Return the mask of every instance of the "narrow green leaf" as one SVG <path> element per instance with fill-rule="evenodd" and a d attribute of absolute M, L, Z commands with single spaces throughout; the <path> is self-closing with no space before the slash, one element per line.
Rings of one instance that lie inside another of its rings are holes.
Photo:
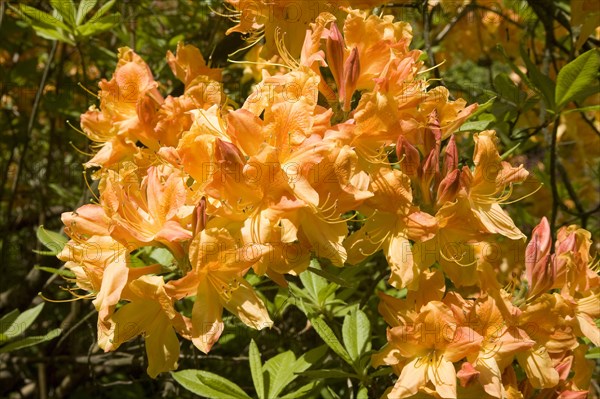
<path fill-rule="evenodd" d="M 175 263 L 175 259 L 171 252 L 167 249 L 158 247 L 153 249 L 149 256 L 153 260 L 162 265 L 167 266 L 171 266 Z"/>
<path fill-rule="evenodd" d="M 530 59 L 524 46 L 520 45 L 520 49 L 521 55 L 526 65 L 532 88 L 540 93 L 546 104 L 549 109 L 555 109 L 555 83 L 548 76 L 544 75 Z"/>
<path fill-rule="evenodd" d="M 462 132 L 465 131 L 481 131 L 487 129 L 487 127 L 494 121 L 488 120 L 484 120 L 480 121 L 474 121 L 466 122 L 460 127 L 458 131 Z"/>
<path fill-rule="evenodd" d="M 522 81 L 530 87 L 534 86 L 527 75 L 521 71 L 521 69 L 515 65 L 511 58 L 512 57 L 509 57 L 502 45 L 498 44 L 497 44 L 496 48 L 503 56 L 505 60 L 513 72 L 514 72 L 520 77 Z"/>
<path fill-rule="evenodd" d="M 296 373 L 302 372 L 306 370 L 315 364 L 324 357 L 327 352 L 327 345 L 322 345 L 318 347 L 310 350 L 297 359 L 293 367 Z"/>
<path fill-rule="evenodd" d="M 299 274 L 299 276 L 306 291 L 315 304 L 319 304 L 319 292 L 324 289 L 328 286 L 327 280 L 320 276 L 310 272 L 306 271 Z M 314 258 L 311 262 L 311 267 L 314 269 L 321 268 Z"/>
<path fill-rule="evenodd" d="M 80 25 L 83 21 L 84 19 L 91 11 L 96 5 L 97 4 L 97 0 L 81 0 L 78 7 L 76 17 L 76 25 Z"/>
<path fill-rule="evenodd" d="M 55 10 L 62 16 L 64 22 L 68 25 L 72 27 L 76 26 L 75 19 L 76 21 L 76 14 L 77 12 L 75 8 L 73 0 L 50 0 L 50 3 Z"/>
<path fill-rule="evenodd" d="M 501 156 L 501 160 L 505 160 L 520 147 L 521 143 L 521 141 L 514 146 L 508 150 L 504 152 Z"/>
<path fill-rule="evenodd" d="M 44 301 L 38 305 L 19 314 L 8 327 L 4 328 L 3 334 L 10 339 L 15 337 L 23 333 L 27 330 L 39 315 L 42 310 L 44 306 Z"/>
<path fill-rule="evenodd" d="M 37 230 L 36 234 L 39 241 L 47 248 L 56 255 L 56 254 L 60 253 L 68 241 L 68 238 L 59 233 L 47 230 L 41 225 L 40 225 Z"/>
<path fill-rule="evenodd" d="M 249 353 L 249 361 L 252 378 L 255 390 L 259 399 L 264 399 L 265 397 L 264 375 L 263 374 L 261 358 L 259 350 L 254 340 L 252 339 L 250 344 Z"/>
<path fill-rule="evenodd" d="M 95 20 L 79 26 L 76 30 L 79 35 L 85 37 L 100 33 L 110 29 L 118 23 L 120 19 L 120 14 L 116 13 L 99 18 Z"/>
<path fill-rule="evenodd" d="M 318 334 L 328 346 L 346 362 L 351 365 L 353 365 L 352 359 L 346 350 L 341 344 L 335 334 L 327 324 L 321 317 L 316 317 L 310 319 L 312 325 L 315 330 Z"/>
<path fill-rule="evenodd" d="M 501 98 L 517 106 L 528 96 L 519 89 L 509 77 L 506 73 L 501 73 L 495 76 L 493 83 L 494 88 Z"/>
<path fill-rule="evenodd" d="M 21 3 L 16 7 L 8 5 L 10 8 L 17 13 L 22 17 L 29 23 L 32 21 L 37 21 L 48 29 L 63 29 L 68 31 L 69 29 L 63 22 L 56 18 L 52 15 L 45 12 L 37 9 L 33 7 L 28 6 L 22 3 Z"/>
<path fill-rule="evenodd" d="M 192 393 L 212 399 L 221 399 L 225 398 L 238 399 L 250 399 L 250 397 L 236 384 L 218 375 L 202 370 L 184 370 L 176 372 L 171 372 L 171 374 L 177 382 Z"/>
<path fill-rule="evenodd" d="M 495 96 L 494 96 L 484 103 L 479 105 L 474 113 L 469 116 L 468 120 L 472 120 L 476 118 L 481 114 L 487 111 L 494 103 L 497 97 Z"/>
<path fill-rule="evenodd" d="M 288 394 L 281 397 L 281 399 L 300 399 L 308 397 L 310 393 L 318 389 L 321 385 L 321 381 L 313 381 L 299 388 L 293 392 Z"/>
<path fill-rule="evenodd" d="M 585 354 L 585 358 L 590 359 L 600 359 L 600 347 L 597 347 L 590 349 L 586 355 Z"/>
<path fill-rule="evenodd" d="M 592 94 L 597 93 L 599 89 L 598 76 L 598 71 L 600 68 L 600 56 L 597 49 L 592 49 L 582 54 L 565 66 L 560 70 L 557 77 L 556 94 L 556 101 L 559 109 L 563 107 L 572 101 L 581 100 Z"/>
<path fill-rule="evenodd" d="M 92 16 L 88 22 L 94 22 L 99 19 L 107 15 L 108 11 L 111 9 L 114 4 L 116 0 L 111 0 L 106 3 Z"/>
<path fill-rule="evenodd" d="M 354 378 L 359 379 L 358 375 L 340 370 L 336 369 L 323 369 L 321 370 L 314 370 L 306 371 L 299 374 L 305 377 L 317 379 L 335 379 L 340 378 L 344 379 L 349 378 Z"/>
<path fill-rule="evenodd" d="M 10 312 L 4 315 L 0 320 L 0 333 L 2 337 L 0 340 L 0 344 L 9 339 L 9 337 L 4 333 L 9 330 L 14 323 L 19 314 L 20 313 L 18 309 L 15 309 Z"/>
<path fill-rule="evenodd" d="M 573 109 L 569 109 L 562 112 L 563 116 L 565 114 L 568 114 L 574 112 L 585 112 L 596 111 L 600 110 L 600 104 L 596 104 L 598 105 L 593 105 L 577 108 Z"/>
<path fill-rule="evenodd" d="M 355 285 L 351 283 L 338 276 L 334 275 L 334 274 L 322 269 L 320 269 L 313 267 L 308 267 L 307 270 L 320 276 L 326 279 L 339 285 L 340 286 L 350 288 L 354 286 Z"/>
<path fill-rule="evenodd" d="M 42 336 L 34 336 L 25 338 L 21 340 L 16 341 L 0 347 L 0 353 L 4 353 L 28 347 L 36 345 L 53 339 L 59 336 L 62 330 L 58 328 L 53 330 Z"/>
<path fill-rule="evenodd" d="M 333 391 L 331 387 L 327 386 L 326 389 L 326 391 L 321 391 L 321 393 L 325 399 L 341 399 L 339 395 L 334 391 Z M 325 394 L 326 393 L 330 396 L 325 396 Z"/>
<path fill-rule="evenodd" d="M 285 352 L 281 353 L 265 362 L 264 369 L 266 376 L 265 386 L 267 387 L 266 398 L 276 398 L 286 386 L 293 381 L 297 377 L 294 373 L 293 365 L 295 364 L 296 360 L 294 353 L 290 350 Z"/>
<path fill-rule="evenodd" d="M 366 314 L 359 309 L 356 309 L 348 314 L 344 319 L 342 330 L 343 335 L 342 336 L 346 350 L 354 362 L 357 363 L 363 353 L 371 349 L 370 336 L 370 323 Z"/>
<path fill-rule="evenodd" d="M 56 268 L 43 266 L 35 265 L 34 268 L 43 271 L 59 275 L 63 277 L 70 278 L 74 278 L 76 277 L 74 273 L 67 269 L 58 269 Z"/>

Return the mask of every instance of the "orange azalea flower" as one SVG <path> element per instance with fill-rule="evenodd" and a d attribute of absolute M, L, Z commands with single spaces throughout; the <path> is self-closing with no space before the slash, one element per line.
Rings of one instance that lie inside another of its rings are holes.
<path fill-rule="evenodd" d="M 98 343 L 101 348 L 105 348 L 108 342 L 111 325 L 109 319 L 122 296 L 128 282 L 142 275 L 160 271 L 160 265 L 152 265 L 134 268 L 130 267 L 129 253 L 126 247 L 109 236 L 108 218 L 101 207 L 96 205 L 84 205 L 73 213 L 63 213 L 62 218 L 65 228 L 71 239 L 59 254 L 58 258 L 66 262 L 64 266 L 75 274 L 75 284 L 81 289 L 91 293 L 84 298 L 96 296 L 93 303 L 99 313 L 98 324 Z"/>
<path fill-rule="evenodd" d="M 380 353 L 374 356 L 372 362 L 375 367 L 382 364 L 397 365 L 405 358 L 409 361 L 402 367 L 399 377 L 391 391 L 387 392 L 387 398 L 400 399 L 414 396 L 421 388 L 425 388 L 430 384 L 434 387 L 436 394 L 443 398 L 456 398 L 456 372 L 453 364 L 471 353 L 478 351 L 482 340 L 481 336 L 468 327 L 459 325 L 453 315 L 452 311 L 444 303 L 437 301 L 430 301 L 420 309 L 412 324 L 404 324 L 388 329 L 388 343 Z"/>
<path fill-rule="evenodd" d="M 318 0 L 314 2 L 297 2 L 289 0 L 262 1 L 246 0 L 227 0 L 227 3 L 233 7 L 231 18 L 236 22 L 235 26 L 227 30 L 227 35 L 233 32 L 248 33 L 253 35 L 251 39 L 256 41 L 264 37 L 266 43 L 264 51 L 266 57 L 274 56 L 283 45 L 293 57 L 299 57 L 305 32 L 309 24 L 322 12 L 342 13 L 334 6 L 343 7 L 349 6 L 351 7 L 372 8 L 384 2 L 380 0 L 343 0 L 332 3 L 328 1 Z"/>
<path fill-rule="evenodd" d="M 152 148 L 158 147 L 153 132 L 153 126 L 157 111 L 163 101 L 162 97 L 157 88 L 158 84 L 154 81 L 151 71 L 145 62 L 131 49 L 125 47 L 119 49 L 119 60 L 113 77 L 110 81 L 102 80 L 99 85 L 100 111 L 92 108 L 82 116 L 82 126 L 85 133 L 94 141 L 101 143 L 101 149 L 96 156 L 86 163 L 86 166 L 107 166 L 124 158 L 131 151 L 135 149 L 135 142 L 139 140 L 145 145 Z"/>
<path fill-rule="evenodd" d="M 198 109 L 206 110 L 214 105 L 218 105 L 224 102 L 221 84 L 222 69 L 208 67 L 201 53 L 196 47 L 184 44 L 180 42 L 177 47 L 177 52 L 175 56 L 169 51 L 167 55 L 167 61 L 174 75 L 185 84 L 185 89 L 183 95 L 176 97 L 168 96 L 157 113 L 155 131 L 156 137 L 160 145 L 165 146 L 177 147 L 181 135 L 190 129 L 194 120 L 192 111 Z"/>
<path fill-rule="evenodd" d="M 106 170 L 106 174 L 101 183 L 101 201 L 106 213 L 112 220 L 110 228 L 112 236 L 129 245 L 136 247 L 148 245 L 162 245 L 169 248 L 179 262 L 185 262 L 185 254 L 182 243 L 191 239 L 191 233 L 181 222 L 188 217 L 192 210 L 190 206 L 185 206 L 188 190 L 185 183 L 185 176 L 167 165 L 159 167 L 152 166 L 147 169 L 147 176 L 141 178 L 138 174 L 142 172 L 134 163 L 124 163 L 121 171 Z"/>
<path fill-rule="evenodd" d="M 273 324 L 263 303 L 243 277 L 259 255 L 246 247 L 238 247 L 228 230 L 222 227 L 209 227 L 211 223 L 194 238 L 189 247 L 189 259 L 193 269 L 180 279 L 170 282 L 166 287 L 168 294 L 177 299 L 192 296 L 196 296 L 189 325 L 190 338 L 196 347 L 205 353 L 208 353 L 223 331 L 222 313 L 224 307 L 235 315 L 248 326 L 258 329 L 269 327 Z"/>
<path fill-rule="evenodd" d="M 483 337 L 480 351 L 467 357 L 470 363 L 478 373 L 477 379 L 487 394 L 497 398 L 506 397 L 505 389 L 502 383 L 502 371 L 511 364 L 516 354 L 532 347 L 535 343 L 523 330 L 512 324 L 513 320 L 505 319 L 500 308 L 496 304 L 496 300 L 489 296 L 485 296 L 476 301 L 467 318 L 469 325 Z M 464 308 L 465 301 L 461 298 L 456 304 Z M 512 308 L 511 304 L 505 302 L 502 306 Z"/>
<path fill-rule="evenodd" d="M 417 278 L 420 272 L 417 263 L 413 262 L 413 257 L 409 240 L 420 241 L 430 239 L 436 234 L 437 224 L 434 217 L 420 210 L 413 204 L 409 178 L 400 171 L 383 167 L 374 175 L 370 190 L 375 196 L 365 201 L 365 208 L 370 211 L 370 215 L 361 229 L 351 235 L 344 244 L 349 254 L 348 263 L 356 264 L 383 248 L 391 269 L 390 284 L 397 288 L 412 287 L 419 282 Z"/>
<path fill-rule="evenodd" d="M 496 147 L 496 135 L 494 131 L 485 131 L 474 135 L 475 147 L 473 158 L 475 166 L 473 171 L 464 166 L 461 175 L 461 184 L 465 191 L 459 192 L 457 201 L 442 207 L 437 214 L 442 218 L 451 215 L 463 202 L 468 204 L 474 217 L 478 220 L 481 230 L 493 234 L 501 234 L 511 239 L 521 239 L 525 237 L 515 225 L 511 218 L 499 206 L 510 197 L 512 184 L 524 181 L 529 174 L 522 166 L 514 167 L 502 161 Z M 508 185 L 509 193 L 505 192 Z"/>
<path fill-rule="evenodd" d="M 175 331 L 186 334 L 186 327 L 182 317 L 173 306 L 173 299 L 167 294 L 163 278 L 159 276 L 143 276 L 129 283 L 129 294 L 127 298 L 130 302 L 118 310 L 111 318 L 112 327 L 110 338 L 105 350 L 110 351 L 116 350 L 121 344 L 139 335 L 144 335 L 148 365 L 147 372 L 154 379 L 160 372 L 166 372 L 176 369 L 179 356 L 179 343 Z"/>

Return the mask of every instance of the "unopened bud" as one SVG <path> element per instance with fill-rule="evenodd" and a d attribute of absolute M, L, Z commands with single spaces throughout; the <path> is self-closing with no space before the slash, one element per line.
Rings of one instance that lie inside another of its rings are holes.
<path fill-rule="evenodd" d="M 203 196 L 199 203 L 195 206 L 192 222 L 192 229 L 195 238 L 202 231 L 205 229 L 207 223 L 206 204 L 206 200 Z"/>
<path fill-rule="evenodd" d="M 470 385 L 478 379 L 480 372 L 475 369 L 472 364 L 468 362 L 464 362 L 461 366 L 461 369 L 457 373 L 457 377 L 460 381 L 460 385 L 464 388 Z"/>
<path fill-rule="evenodd" d="M 454 135 L 452 135 L 445 149 L 444 157 L 443 162 L 443 167 L 444 175 L 446 175 L 457 168 L 459 159 L 458 156 L 458 152 L 456 144 Z"/>
<path fill-rule="evenodd" d="M 425 161 L 422 168 L 423 172 L 424 179 L 430 182 L 435 177 L 439 176 L 440 169 L 439 162 L 439 152 L 436 148 L 432 148 L 430 152 Z"/>
<path fill-rule="evenodd" d="M 454 169 L 443 178 L 438 187 L 437 196 L 437 205 L 440 206 L 448 202 L 453 202 L 456 198 L 456 196 L 460 188 L 460 170 Z"/>
<path fill-rule="evenodd" d="M 402 134 L 398 138 L 396 148 L 396 152 L 400 165 L 402 172 L 409 176 L 413 177 L 417 175 L 419 170 L 420 162 L 420 156 L 419 152 L 416 147 L 406 140 Z"/>
<path fill-rule="evenodd" d="M 344 53 L 345 43 L 342 35 L 334 20 L 331 24 L 326 42 L 326 50 L 327 62 L 339 91 L 341 86 L 344 63 Z"/>
<path fill-rule="evenodd" d="M 237 147 L 232 143 L 227 142 L 217 138 L 215 149 L 216 150 L 215 154 L 217 161 L 221 164 L 223 169 L 229 170 L 233 170 L 240 171 L 245 163 L 245 157 Z"/>
<path fill-rule="evenodd" d="M 551 236 L 551 232 L 549 224 L 545 216 L 538 225 L 534 229 L 532 233 L 532 238 L 526 249 L 526 276 L 529 286 L 529 297 L 533 297 L 550 289 L 554 285 L 555 271 L 553 262 L 550 262 Z"/>
<path fill-rule="evenodd" d="M 355 46 L 350 53 L 344 64 L 343 83 L 343 106 L 342 108 L 344 112 L 350 112 L 350 103 L 360 75 L 360 63 L 358 50 Z"/>

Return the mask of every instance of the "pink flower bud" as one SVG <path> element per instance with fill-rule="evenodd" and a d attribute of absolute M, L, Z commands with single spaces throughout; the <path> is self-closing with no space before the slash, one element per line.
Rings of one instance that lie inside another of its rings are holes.
<path fill-rule="evenodd" d="M 545 216 L 538 225 L 534 229 L 532 233 L 532 238 L 526 249 L 526 276 L 529 286 L 529 297 L 535 296 L 546 291 L 552 287 L 555 277 L 555 270 L 553 265 L 550 261 L 551 235 L 550 226 Z"/>
<path fill-rule="evenodd" d="M 419 170 L 420 162 L 420 156 L 418 150 L 409 142 L 405 139 L 403 135 L 400 135 L 398 138 L 396 148 L 396 152 L 400 165 L 402 172 L 409 176 L 413 177 L 417 175 Z"/>
<path fill-rule="evenodd" d="M 344 64 L 344 53 L 345 43 L 342 35 L 336 23 L 332 22 L 329 30 L 329 34 L 326 41 L 326 50 L 327 62 L 334 78 L 336 84 L 339 90 L 341 86 Z"/>
<path fill-rule="evenodd" d="M 456 169 L 450 172 L 443 178 L 438 187 L 437 196 L 437 205 L 440 206 L 447 202 L 453 202 L 456 198 L 456 196 L 460 188 L 460 170 Z"/>
<path fill-rule="evenodd" d="M 350 111 L 350 103 L 360 75 L 360 63 L 358 49 L 354 46 L 344 64 L 343 83 L 343 95 L 339 96 L 343 99 L 343 111 L 348 112 Z"/>
<path fill-rule="evenodd" d="M 468 362 L 463 362 L 461 368 L 457 373 L 457 377 L 460 382 L 460 384 L 463 388 L 468 386 L 477 380 L 479 376 L 480 372 L 475 369 L 472 364 Z"/>
<path fill-rule="evenodd" d="M 443 167 L 444 175 L 446 175 L 458 167 L 458 152 L 454 135 L 452 135 L 445 149 L 443 163 Z"/>
<path fill-rule="evenodd" d="M 195 206 L 192 222 L 192 230 L 195 238 L 202 231 L 205 229 L 207 223 L 206 204 L 206 200 L 203 196 L 199 203 Z"/>

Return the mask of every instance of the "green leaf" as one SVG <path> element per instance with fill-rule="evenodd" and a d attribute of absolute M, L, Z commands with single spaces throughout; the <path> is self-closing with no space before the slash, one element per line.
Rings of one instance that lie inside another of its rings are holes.
<path fill-rule="evenodd" d="M 68 241 L 68 238 L 59 233 L 47 230 L 41 225 L 40 225 L 37 230 L 36 234 L 39 241 L 55 255 L 61 252 L 64 247 Z"/>
<path fill-rule="evenodd" d="M 307 270 L 320 276 L 343 287 L 347 287 L 350 288 L 354 286 L 353 284 L 334 274 L 322 269 L 320 269 L 313 267 L 308 267 Z"/>
<path fill-rule="evenodd" d="M 598 71 L 600 68 L 600 57 L 597 49 L 592 49 L 582 54 L 560 70 L 557 77 L 556 94 L 556 99 L 558 110 L 572 101 L 581 100 L 592 94 L 597 93 L 599 89 L 598 78 Z"/>
<path fill-rule="evenodd" d="M 63 277 L 70 278 L 76 278 L 75 274 L 71 271 L 67 269 L 58 269 L 56 268 L 43 266 L 35 265 L 34 267 L 35 269 L 59 275 Z"/>
<path fill-rule="evenodd" d="M 293 368 L 295 373 L 299 373 L 306 370 L 318 362 L 322 358 L 324 357 L 327 352 L 327 345 L 322 345 L 318 347 L 310 350 L 300 357 L 296 361 Z"/>
<path fill-rule="evenodd" d="M 600 347 L 596 347 L 591 349 L 590 349 L 586 355 L 585 356 L 586 359 L 600 359 Z"/>
<path fill-rule="evenodd" d="M 305 377 L 316 379 L 335 379 L 340 378 L 344 379 L 349 378 L 354 378 L 359 379 L 358 375 L 340 370 L 336 369 L 323 369 L 321 370 L 314 370 L 306 371 L 299 374 Z"/>
<path fill-rule="evenodd" d="M 79 35 L 84 37 L 91 36 L 95 34 L 103 32 L 110 29 L 118 23 L 120 19 L 120 14 L 117 13 L 104 16 L 93 21 L 87 23 L 78 27 L 77 27 L 76 31 Z"/>
<path fill-rule="evenodd" d="M 312 325 L 315 330 L 318 334 L 328 346 L 346 362 L 351 365 L 353 365 L 352 359 L 346 350 L 341 344 L 335 334 L 327 324 L 321 317 L 315 317 L 310 319 Z"/>
<path fill-rule="evenodd" d="M 319 292 L 327 288 L 328 284 L 327 280 L 325 278 L 310 272 L 306 271 L 299 274 L 299 276 L 303 284 L 304 288 L 311 298 L 315 304 L 319 304 Z M 314 258 L 311 262 L 311 267 L 315 269 L 320 268 L 318 263 Z"/>
<path fill-rule="evenodd" d="M 62 21 L 49 14 L 35 8 L 27 6 L 20 3 L 18 7 L 8 6 L 14 11 L 20 15 L 35 31 L 37 35 L 49 40 L 56 40 L 67 43 L 71 45 L 75 45 L 75 42 L 69 37 L 68 33 L 70 30 Z"/>
<path fill-rule="evenodd" d="M 517 106 L 523 102 L 526 98 L 526 94 L 520 90 L 508 76 L 508 75 L 504 73 L 500 73 L 495 77 L 493 82 L 494 88 L 499 95 L 505 100 Z"/>
<path fill-rule="evenodd" d="M 521 141 L 514 146 L 508 150 L 503 153 L 500 158 L 501 160 L 505 160 L 520 147 L 521 143 Z"/>
<path fill-rule="evenodd" d="M 5 334 L 11 327 L 14 323 L 19 314 L 19 309 L 15 309 L 10 312 L 4 315 L 0 320 L 0 344 L 9 339 L 9 337 Z"/>
<path fill-rule="evenodd" d="M 472 121 L 464 123 L 459 129 L 458 131 L 462 132 L 465 131 L 481 131 L 487 129 L 487 127 L 494 121 L 488 120 L 484 120 L 480 121 Z"/>
<path fill-rule="evenodd" d="M 313 381 L 299 388 L 293 392 L 281 397 L 281 399 L 301 399 L 305 398 L 312 392 L 317 389 L 321 386 L 321 381 Z"/>
<path fill-rule="evenodd" d="M 28 6 L 22 3 L 17 6 L 19 7 L 10 6 L 11 9 L 17 13 L 22 17 L 29 23 L 32 21 L 37 21 L 48 29 L 63 29 L 68 31 L 69 29 L 63 22 L 56 18 L 52 15 L 45 12 L 37 9 L 33 7 Z"/>
<path fill-rule="evenodd" d="M 562 114 L 568 114 L 574 112 L 585 112 L 596 111 L 600 110 L 600 104 L 596 104 L 598 105 L 593 105 L 581 107 L 580 108 L 570 109 L 563 111 Z"/>
<path fill-rule="evenodd" d="M 540 93 L 544 100 L 548 108 L 553 109 L 555 108 L 555 83 L 548 76 L 544 75 L 530 59 L 524 46 L 520 45 L 520 49 L 521 55 L 526 65 L 532 88 Z"/>
<path fill-rule="evenodd" d="M 80 25 L 83 21 L 85 17 L 86 16 L 87 16 L 96 5 L 97 4 L 97 0 L 81 0 L 78 7 L 76 17 L 76 25 Z"/>
<path fill-rule="evenodd" d="M 344 320 L 342 330 L 343 335 L 342 336 L 345 347 L 348 353 L 354 362 L 357 363 L 363 353 L 371 349 L 370 336 L 370 323 L 367 315 L 358 308 L 347 315 Z"/>
<path fill-rule="evenodd" d="M 250 397 L 236 384 L 218 375 L 202 370 L 183 370 L 176 372 L 171 372 L 171 374 L 178 383 L 188 390 L 198 395 L 213 399 L 221 399 L 225 398 L 238 399 L 250 399 Z"/>
<path fill-rule="evenodd" d="M 174 265 L 175 259 L 171 252 L 167 249 L 158 247 L 153 249 L 149 256 L 153 260 L 162 265 L 169 267 Z"/>
<path fill-rule="evenodd" d="M 115 0 L 111 0 L 106 3 L 92 16 L 88 22 L 94 22 L 101 18 L 105 16 L 115 3 Z"/>
<path fill-rule="evenodd" d="M 38 305 L 19 314 L 13 320 L 11 324 L 6 326 L 2 325 L 2 333 L 9 339 L 13 338 L 23 333 L 27 330 L 39 315 L 42 310 L 44 306 L 44 301 Z"/>
<path fill-rule="evenodd" d="M 74 27 L 76 26 L 75 20 L 77 11 L 76 11 L 73 0 L 50 0 L 50 3 L 55 10 L 61 15 L 63 19 L 69 26 Z"/>
<path fill-rule="evenodd" d="M 249 360 L 251 373 L 253 382 L 257 395 L 259 399 L 264 399 L 265 397 L 264 377 L 263 373 L 260 353 L 258 348 L 254 340 L 252 339 L 250 344 L 249 353 Z"/>
<path fill-rule="evenodd" d="M 264 366 L 266 380 L 265 382 L 267 387 L 266 398 L 276 398 L 283 389 L 292 381 L 298 377 L 294 374 L 294 370 L 292 366 L 296 361 L 295 354 L 291 351 L 288 351 L 281 353 L 267 361 Z"/>
<path fill-rule="evenodd" d="M 40 343 L 48 341 L 53 339 L 59 336 L 61 332 L 60 328 L 52 330 L 43 336 L 34 336 L 25 338 L 21 340 L 16 341 L 0 347 L 0 353 L 4 353 L 36 345 Z"/>

